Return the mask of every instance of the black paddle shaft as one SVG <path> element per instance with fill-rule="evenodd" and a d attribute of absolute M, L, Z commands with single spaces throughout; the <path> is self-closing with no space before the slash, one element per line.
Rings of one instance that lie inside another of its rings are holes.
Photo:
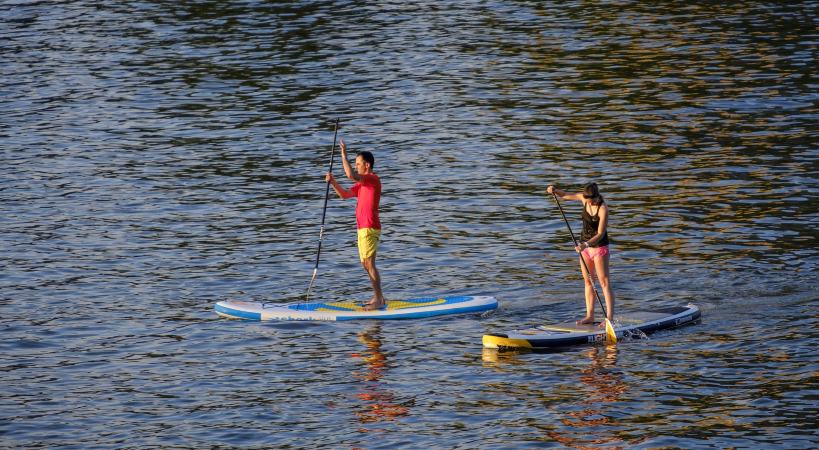
<path fill-rule="evenodd" d="M 326 189 L 323 209 L 321 223 L 320 233 L 317 254 L 314 269 L 318 269 L 319 266 L 320 256 L 324 230 L 326 213 L 329 196 L 330 187 L 331 183 L 328 180 L 326 184 Z M 333 145 L 331 149 L 331 158 L 328 172 L 332 172 L 334 160 L 334 155 L 336 144 L 337 134 L 340 118 L 337 118 L 335 124 L 334 138 Z"/>
<path fill-rule="evenodd" d="M 592 275 L 587 266 L 581 252 L 580 260 L 588 275 L 590 279 L 593 289 L 595 296 L 603 311 L 605 317 L 607 317 L 607 313 L 604 305 L 596 289 Z M 555 200 L 572 238 L 575 247 L 577 247 L 578 243 L 573 232 L 560 203 L 557 198 L 557 197 L 553 190 L 552 194 Z"/>

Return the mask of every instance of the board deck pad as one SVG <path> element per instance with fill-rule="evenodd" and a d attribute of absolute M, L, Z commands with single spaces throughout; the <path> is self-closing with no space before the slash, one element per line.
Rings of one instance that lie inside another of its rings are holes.
<path fill-rule="evenodd" d="M 377 310 L 367 311 L 361 303 L 345 301 L 297 303 L 282 304 L 234 300 L 219 301 L 215 306 L 216 313 L 224 317 L 251 320 L 345 320 L 368 319 L 386 320 L 397 319 L 412 319 L 459 313 L 482 312 L 497 309 L 498 303 L 494 297 L 486 296 L 453 296 L 449 297 L 428 297 L 400 300 L 386 300 L 386 307 Z"/>
<path fill-rule="evenodd" d="M 533 349 L 562 347 L 574 345 L 606 342 L 606 332 L 604 327 L 600 327 L 600 322 L 579 325 L 573 322 L 543 325 L 501 333 L 495 333 L 484 335 L 482 341 L 485 348 L 503 349 L 526 348 Z M 615 315 L 614 325 L 615 331 L 618 338 L 642 333 L 647 334 L 655 331 L 692 323 L 699 319 L 701 314 L 697 306 L 690 304 L 684 307 L 676 307 L 647 311 L 640 311 Z"/>

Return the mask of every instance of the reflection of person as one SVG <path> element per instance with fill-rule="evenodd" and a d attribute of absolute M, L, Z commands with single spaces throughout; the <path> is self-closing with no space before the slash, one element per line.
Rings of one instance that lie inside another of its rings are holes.
<path fill-rule="evenodd" d="M 605 447 L 615 449 L 629 448 L 637 442 L 622 441 L 616 431 L 618 422 L 606 414 L 606 404 L 619 401 L 628 388 L 627 383 L 623 381 L 622 376 L 616 369 L 618 348 L 614 346 L 594 346 L 584 353 L 590 358 L 590 366 L 581 370 L 579 388 L 585 388 L 585 393 L 579 397 L 583 400 L 574 405 L 564 405 L 563 410 L 567 416 L 559 421 L 567 428 L 563 430 L 554 429 L 546 433 L 550 438 L 566 447 L 585 449 Z M 603 426 L 609 426 L 614 429 L 605 435 Z M 590 430 L 598 430 L 594 435 L 594 440 L 590 440 Z"/>
<path fill-rule="evenodd" d="M 573 193 L 568 193 L 551 185 L 547 186 L 547 192 L 564 199 L 581 201 L 583 205 L 582 219 L 583 228 L 579 245 L 574 249 L 581 255 L 591 273 L 591 278 L 582 263 L 580 264 L 585 283 L 586 316 L 576 323 L 581 324 L 589 324 L 594 322 L 595 295 L 592 278 L 597 278 L 600 283 L 606 303 L 606 312 L 608 321 L 613 321 L 615 300 L 609 279 L 609 262 L 610 256 L 607 229 L 609 214 L 609 209 L 600 193 L 596 183 L 590 183 L 584 187 L 583 192 Z"/>
<path fill-rule="evenodd" d="M 367 381 L 378 381 L 381 377 L 382 372 L 387 368 L 387 360 L 384 354 L 380 351 L 382 344 L 380 337 L 380 325 L 376 325 L 364 331 L 361 331 L 358 335 L 359 341 L 367 346 L 368 354 L 360 355 L 364 360 L 367 365 L 368 372 L 364 379 Z"/>
<path fill-rule="evenodd" d="M 374 293 L 373 297 L 365 305 L 365 310 L 375 310 L 383 307 L 385 302 L 381 289 L 380 275 L 375 264 L 377 249 L 380 237 L 381 225 L 378 212 L 381 193 L 381 185 L 379 177 L 373 172 L 374 160 L 372 153 L 367 151 L 359 152 L 355 160 L 355 173 L 349 163 L 345 144 L 341 139 L 340 144 L 342 166 L 347 177 L 356 182 L 350 190 L 343 188 L 335 179 L 331 173 L 326 173 L 326 180 L 331 183 L 334 189 L 341 199 L 357 197 L 356 215 L 358 234 L 358 245 L 360 260 L 370 279 Z"/>
<path fill-rule="evenodd" d="M 581 371 L 581 381 L 589 386 L 594 390 L 589 395 L 585 402 L 591 404 L 596 402 L 605 403 L 618 401 L 620 396 L 627 390 L 627 384 L 623 381 L 619 372 L 615 370 L 617 362 L 618 352 L 616 346 L 594 346 L 584 353 L 590 358 L 591 365 L 587 368 Z"/>
<path fill-rule="evenodd" d="M 359 340 L 366 345 L 368 352 L 364 354 L 355 354 L 354 356 L 362 357 L 367 369 L 366 373 L 358 377 L 367 383 L 367 388 L 357 395 L 359 399 L 366 403 L 357 414 L 359 421 L 363 423 L 371 423 L 386 420 L 394 420 L 398 417 L 407 415 L 409 411 L 407 407 L 400 403 L 396 403 L 394 394 L 378 386 L 380 380 L 388 368 L 387 356 L 381 351 L 380 325 L 376 325 L 358 334 Z"/>

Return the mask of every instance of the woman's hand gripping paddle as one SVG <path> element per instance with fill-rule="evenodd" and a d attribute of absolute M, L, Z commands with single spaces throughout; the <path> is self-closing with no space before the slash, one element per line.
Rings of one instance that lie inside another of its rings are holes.
<path fill-rule="evenodd" d="M 330 183 L 328 180 L 326 184 L 326 189 L 323 209 L 321 223 L 318 247 L 315 265 L 313 270 L 312 277 L 309 284 L 305 301 L 309 301 L 311 290 L 314 282 L 316 278 L 320 259 L 321 247 L 324 231 L 326 213 L 330 188 Z M 338 127 L 340 118 L 337 118 L 335 124 L 334 138 L 333 145 L 331 149 L 331 158 L 328 173 L 332 172 Z"/>
<path fill-rule="evenodd" d="M 616 344 L 617 338 L 614 328 L 610 320 L 608 319 L 606 310 L 604 305 L 600 298 L 595 286 L 593 277 L 586 264 L 582 254 L 580 256 L 580 260 L 587 274 L 590 279 L 595 297 L 600 305 L 604 315 L 606 334 L 608 342 Z M 569 223 L 555 193 L 551 192 L 556 202 L 566 224 L 576 248 L 579 245 L 573 233 Z"/>

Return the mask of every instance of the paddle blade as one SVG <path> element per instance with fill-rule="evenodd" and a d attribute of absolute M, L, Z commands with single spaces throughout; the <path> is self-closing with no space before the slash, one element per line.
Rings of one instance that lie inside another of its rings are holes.
<path fill-rule="evenodd" d="M 613 324 L 607 319 L 605 319 L 606 330 L 607 342 L 612 344 L 616 344 L 617 342 L 617 338 L 615 330 Z"/>

